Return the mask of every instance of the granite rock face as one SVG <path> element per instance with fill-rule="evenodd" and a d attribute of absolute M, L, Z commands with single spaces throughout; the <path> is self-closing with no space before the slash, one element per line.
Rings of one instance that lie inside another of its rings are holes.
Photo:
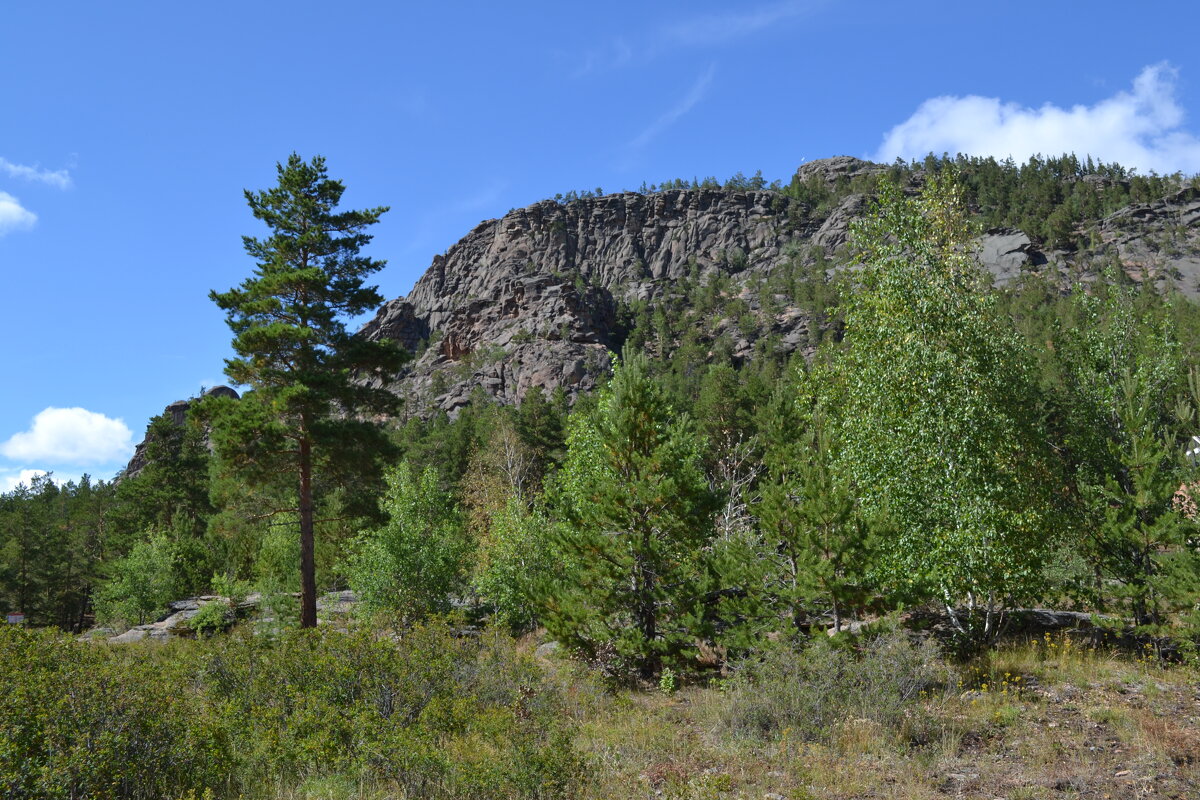
<path fill-rule="evenodd" d="M 1104 244 L 1115 254 L 1122 269 L 1137 282 L 1150 280 L 1159 288 L 1170 286 L 1192 299 L 1200 298 L 1200 188 L 1185 188 L 1170 197 L 1153 202 L 1131 205 L 1106 217 L 1099 226 L 1099 235 Z"/>
<path fill-rule="evenodd" d="M 653 303 L 672 293 L 680 278 L 724 272 L 740 285 L 751 275 L 765 273 L 793 255 L 784 250 L 796 240 L 796 218 L 807 219 L 790 199 L 775 192 L 696 189 L 649 194 L 626 193 L 562 203 L 547 200 L 480 224 L 445 254 L 438 256 L 407 297 L 387 303 L 360 333 L 371 338 L 393 338 L 420 355 L 389 384 L 417 414 L 440 410 L 454 414 L 478 388 L 505 403 L 518 403 L 530 388 L 564 389 L 570 397 L 591 389 L 609 364 L 608 351 L 618 348 L 623 335 L 617 315 L 623 302 L 646 301 Z M 791 326 L 784 336 L 806 326 L 808 320 L 786 310 L 778 316 Z M 830 248 L 845 240 L 845 230 L 826 230 Z M 819 220 L 804 227 L 821 228 Z"/>
<path fill-rule="evenodd" d="M 852 222 L 870 211 L 870 196 L 846 191 L 851 181 L 882 175 L 889 167 L 843 156 L 801 164 L 794 177 L 808 188 L 837 188 L 841 200 L 824 210 L 777 192 L 699 189 L 617 194 L 567 202 L 543 201 L 482 223 L 432 263 L 407 296 L 388 302 L 360 332 L 367 337 L 394 339 L 417 356 L 400 373 L 383 382 L 405 400 L 406 413 L 427 416 L 440 410 L 453 415 L 479 390 L 503 403 L 518 403 L 531 388 L 562 389 L 571 397 L 594 387 L 624 337 L 622 309 L 630 304 L 678 298 L 681 278 L 703 281 L 719 272 L 727 276 L 731 295 L 745 299 L 756 320 L 753 330 L 728 319 L 713 319 L 704 336 L 730 335 L 734 359 L 751 358 L 756 340 L 769 335 L 786 352 L 812 353 L 816 329 L 830 324 L 781 299 L 759 296 L 765 277 L 789 263 L 815 264 L 821 258 L 835 270 L 845 266 Z M 1190 295 L 1200 297 L 1200 191 L 1188 189 L 1162 201 L 1126 207 L 1101 221 L 1093 247 L 1084 252 L 1044 251 L 1025 232 L 1010 228 L 989 230 L 976 241 L 975 254 L 998 286 L 1009 285 L 1027 273 L 1055 276 L 1063 282 L 1099 274 L 1101 263 L 1116 260 L 1132 279 L 1173 285 Z M 919 170 L 904 191 L 914 191 L 924 177 Z"/>
<path fill-rule="evenodd" d="M 979 239 L 978 258 L 982 266 L 992 274 L 995 284 L 1001 286 L 1006 285 L 1031 268 L 1047 263 L 1047 258 L 1033 243 L 1028 235 L 1017 229 L 1004 228 L 989 230 Z"/>

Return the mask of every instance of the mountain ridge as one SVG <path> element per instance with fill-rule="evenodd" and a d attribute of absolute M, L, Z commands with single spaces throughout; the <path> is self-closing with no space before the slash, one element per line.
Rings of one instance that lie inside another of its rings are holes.
<path fill-rule="evenodd" d="M 734 353 L 746 358 L 757 340 L 774 334 L 785 352 L 812 352 L 810 326 L 829 324 L 787 297 L 773 314 L 763 313 L 754 286 L 791 261 L 811 267 L 827 262 L 829 271 L 844 267 L 851 224 L 870 208 L 874 186 L 894 168 L 842 156 L 801 164 L 791 183 L 825 199 L 826 206 L 772 189 L 676 188 L 649 193 L 629 192 L 559 201 L 547 199 L 480 223 L 433 262 L 407 295 L 389 301 L 359 332 L 370 339 L 391 338 L 417 356 L 388 386 L 406 401 L 410 412 L 423 416 L 443 411 L 453 415 L 478 390 L 503 403 L 517 403 L 535 386 L 547 392 L 561 388 L 572 398 L 591 389 L 608 365 L 607 353 L 623 340 L 622 311 L 639 304 L 655 307 L 687 278 L 699 282 L 727 276 L 732 294 L 749 302 L 758 322 L 734 344 Z M 979 259 L 998 285 L 1007 285 L 1027 274 L 1054 273 L 1057 280 L 1092 279 L 1115 257 L 1135 282 L 1150 278 L 1161 288 L 1168 283 L 1195 298 L 1200 274 L 1200 240 L 1190 228 L 1200 217 L 1200 189 L 1186 188 L 1162 199 L 1129 205 L 1088 225 L 1093 242 L 1082 249 L 1050 248 L 1025 231 L 1011 226 L 989 228 L 977 238 Z M 923 169 L 912 169 L 901 185 L 912 192 L 925 180 Z M 1114 181 L 1098 174 L 1088 187 L 1104 192 Z M 1166 253 L 1160 239 L 1168 229 L 1179 247 Z M 720 336 L 716 319 L 710 337 Z"/>

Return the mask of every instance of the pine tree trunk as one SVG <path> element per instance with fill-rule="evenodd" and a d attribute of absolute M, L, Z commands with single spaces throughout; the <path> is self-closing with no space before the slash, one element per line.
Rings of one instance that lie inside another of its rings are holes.
<path fill-rule="evenodd" d="M 299 498 L 300 532 L 301 611 L 301 628 L 314 628 L 317 624 L 314 542 L 314 532 L 312 486 L 312 462 L 311 443 L 306 435 L 299 442 L 300 470 L 300 489 Z"/>
<path fill-rule="evenodd" d="M 641 556 L 635 556 L 635 583 L 636 587 L 635 612 L 638 627 L 647 648 L 640 667 L 640 674 L 643 679 L 650 680 L 658 673 L 660 662 L 654 643 L 657 636 L 657 617 L 654 593 L 654 575 Z"/>

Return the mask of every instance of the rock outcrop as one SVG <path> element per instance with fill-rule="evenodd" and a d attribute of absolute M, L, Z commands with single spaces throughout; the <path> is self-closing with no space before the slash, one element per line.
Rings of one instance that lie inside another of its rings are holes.
<path fill-rule="evenodd" d="M 137 476 L 148 463 L 147 449 L 153 441 L 152 433 L 148 426 L 147 432 L 142 441 L 135 447 L 135 451 L 127 466 L 116 478 L 117 482 Z M 187 413 L 195 399 L 187 400 L 179 400 L 168 405 L 164 410 L 163 415 L 169 418 L 174 425 L 181 426 L 185 424 Z M 217 386 L 205 391 L 201 397 L 230 397 L 237 400 L 240 395 L 233 389 L 226 386 Z"/>
<path fill-rule="evenodd" d="M 653 304 L 674 295 L 681 280 L 705 281 L 719 271 L 729 278 L 731 296 L 744 297 L 759 323 L 750 331 L 730 320 L 713 319 L 707 336 L 733 335 L 732 356 L 750 358 L 756 339 L 770 335 L 785 351 L 812 350 L 815 327 L 829 324 L 792 305 L 767 310 L 753 286 L 790 261 L 815 262 L 818 257 L 837 263 L 848 240 L 852 222 L 869 209 L 869 196 L 851 192 L 824 212 L 782 193 L 699 188 L 646 194 L 624 193 L 565 202 L 544 201 L 482 223 L 432 263 L 407 296 L 388 302 L 362 330 L 362 336 L 394 339 L 417 357 L 386 384 L 405 400 L 407 411 L 424 416 L 440 410 L 454 415 L 478 390 L 505 403 L 518 403 L 531 388 L 564 389 L 570 397 L 591 389 L 609 364 L 608 352 L 619 347 L 623 336 L 621 307 L 642 302 Z M 995 230 L 981 238 L 980 260 L 1000 284 L 1047 263 L 1047 257 L 1019 230 Z M 805 163 L 795 177 L 807 186 L 844 190 L 854 180 L 883 173 L 888 168 L 848 156 Z"/>
<path fill-rule="evenodd" d="M 189 623 L 206 606 L 218 604 L 227 612 L 230 624 L 243 618 L 253 618 L 271 628 L 275 622 L 273 617 L 263 615 L 264 597 L 257 592 L 238 600 L 216 595 L 197 596 L 170 602 L 155 622 L 135 626 L 119 633 L 107 628 L 94 628 L 80 637 L 88 641 L 106 641 L 113 644 L 126 644 L 144 640 L 163 641 L 174 638 L 195 636 L 195 632 Z M 348 626 L 358 604 L 358 598 L 353 591 L 343 590 L 321 594 L 317 600 L 318 624 L 329 625 L 344 629 Z"/>
<path fill-rule="evenodd" d="M 1153 202 L 1131 205 L 1108 216 L 1099 225 L 1099 235 L 1103 243 L 1115 254 L 1122 269 L 1136 281 L 1150 280 L 1160 288 L 1170 285 L 1192 299 L 1200 298 L 1200 188 L 1185 188 L 1170 197 Z"/>
<path fill-rule="evenodd" d="M 991 273 L 996 284 L 1003 286 L 1018 278 L 1022 272 L 1047 263 L 1047 257 L 1033 243 L 1028 235 L 1018 229 L 1003 228 L 988 230 L 979 240 L 978 258 L 982 266 Z"/>
<path fill-rule="evenodd" d="M 418 413 L 440 409 L 454 414 L 477 388 L 506 403 L 519 402 L 531 388 L 563 389 L 571 396 L 591 389 L 609 364 L 608 351 L 619 346 L 623 333 L 617 316 L 621 305 L 641 301 L 656 302 L 674 291 L 675 284 L 685 276 L 706 277 L 720 270 L 741 283 L 750 275 L 766 273 L 794 254 L 784 250 L 797 239 L 797 220 L 808 223 L 805 239 L 822 226 L 788 198 L 775 192 L 696 189 L 649 194 L 627 193 L 561 203 L 547 200 L 480 224 L 445 254 L 438 256 L 407 297 L 387 303 L 361 332 L 371 338 L 394 338 L 419 355 L 390 385 Z M 824 231 L 830 248 L 844 242 L 848 215 Z M 808 319 L 786 310 L 778 316 L 790 326 L 783 338 L 807 326 Z"/>

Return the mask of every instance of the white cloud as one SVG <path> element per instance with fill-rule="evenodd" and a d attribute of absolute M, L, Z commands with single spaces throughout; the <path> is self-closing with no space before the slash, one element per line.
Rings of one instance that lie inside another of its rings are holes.
<path fill-rule="evenodd" d="M 0 445 L 0 454 L 9 459 L 57 464 L 103 464 L 127 459 L 132 453 L 132 433 L 121 419 L 115 419 L 81 408 L 57 408 L 49 407 L 36 415 L 29 430 L 15 434 Z"/>
<path fill-rule="evenodd" d="M 629 146 L 634 149 L 642 148 L 668 128 L 689 111 L 703 99 L 715 74 L 715 64 L 712 64 L 695 82 L 684 97 L 631 141 Z"/>
<path fill-rule="evenodd" d="M 1123 91 L 1092 106 L 1078 105 L 1065 109 L 1048 103 L 1036 109 L 981 96 L 944 96 L 926 100 L 911 117 L 888 132 L 874 158 L 882 163 L 901 158 L 920 158 L 931 152 L 1012 158 L 1021 163 L 1034 153 L 1054 156 L 1070 152 L 1157 173 L 1200 172 L 1200 138 L 1182 127 L 1186 113 L 1176 99 L 1177 70 L 1164 63 L 1145 67 L 1133 83 L 1132 91 Z"/>
<path fill-rule="evenodd" d="M 48 474 L 46 470 L 30 469 L 23 469 L 13 473 L 0 473 L 0 493 L 9 493 L 16 489 L 22 485 L 31 486 L 34 479 L 39 476 Z"/>
<path fill-rule="evenodd" d="M 11 177 L 29 181 L 42 183 L 64 190 L 70 188 L 72 183 L 68 170 L 64 169 L 54 171 L 44 170 L 36 165 L 32 166 L 17 164 L 0 157 L 0 172 L 5 173 Z"/>
<path fill-rule="evenodd" d="M 0 236 L 16 230 L 26 230 L 33 227 L 37 220 L 36 214 L 24 208 L 16 197 L 15 197 L 0 190 Z"/>

